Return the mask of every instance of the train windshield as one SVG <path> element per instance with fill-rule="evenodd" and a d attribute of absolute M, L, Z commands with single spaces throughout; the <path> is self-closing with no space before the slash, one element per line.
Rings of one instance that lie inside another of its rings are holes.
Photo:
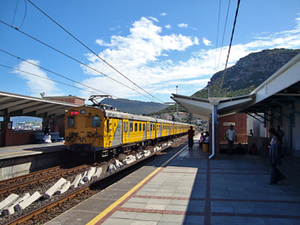
<path fill-rule="evenodd" d="M 100 127 L 100 117 L 98 116 L 93 116 L 92 121 L 92 126 L 95 127 Z"/>
<path fill-rule="evenodd" d="M 74 127 L 75 121 L 74 117 L 68 117 L 68 126 L 70 127 Z"/>

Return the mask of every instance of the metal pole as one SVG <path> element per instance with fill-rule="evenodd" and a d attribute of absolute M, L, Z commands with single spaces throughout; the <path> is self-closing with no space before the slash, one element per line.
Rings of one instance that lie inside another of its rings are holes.
<path fill-rule="evenodd" d="M 176 120 L 178 123 L 178 103 L 176 104 L 177 112 L 177 116 Z M 176 86 L 176 94 L 178 94 L 178 86 Z"/>

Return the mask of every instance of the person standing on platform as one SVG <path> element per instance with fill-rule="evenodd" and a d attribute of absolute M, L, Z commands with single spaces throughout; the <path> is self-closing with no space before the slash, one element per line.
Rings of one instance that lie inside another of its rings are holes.
<path fill-rule="evenodd" d="M 280 129 L 280 125 L 277 125 L 277 132 L 276 130 L 277 133 L 281 138 L 282 139 L 284 135 L 284 131 Z"/>
<path fill-rule="evenodd" d="M 286 179 L 286 177 L 276 168 L 277 164 L 280 165 L 281 165 L 281 150 L 282 140 L 280 136 L 273 127 L 268 130 L 272 138 L 270 144 L 269 152 L 271 169 L 271 180 L 269 184 L 272 185 L 274 185 L 278 183 L 278 181 L 284 182 Z"/>
<path fill-rule="evenodd" d="M 45 129 L 44 130 L 44 142 L 47 143 L 52 143 L 51 138 L 51 134 L 50 136 L 51 129 L 50 124 L 47 124 Z"/>
<path fill-rule="evenodd" d="M 283 153 L 284 149 L 282 145 L 283 145 L 283 141 L 284 131 L 280 129 L 280 125 L 277 125 L 277 129 L 276 132 L 281 139 L 281 144 L 282 142 L 281 146 L 280 151 L 281 158 L 284 158 Z"/>
<path fill-rule="evenodd" d="M 235 129 L 233 129 L 233 125 L 230 125 L 230 129 L 227 130 L 226 134 L 226 138 L 228 141 L 228 147 L 227 154 L 233 154 L 233 149 L 234 139 L 235 137 L 237 142 L 237 133 Z"/>
<path fill-rule="evenodd" d="M 192 150 L 193 146 L 193 144 L 194 140 L 193 142 L 194 131 L 192 126 L 190 126 L 190 129 L 188 131 L 188 144 L 189 150 Z"/>

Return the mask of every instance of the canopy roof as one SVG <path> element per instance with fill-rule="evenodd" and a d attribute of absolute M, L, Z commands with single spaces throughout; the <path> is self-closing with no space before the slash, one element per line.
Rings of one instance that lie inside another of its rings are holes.
<path fill-rule="evenodd" d="M 290 104 L 296 102 L 300 103 L 300 54 L 298 54 L 288 62 L 264 82 L 249 95 L 232 98 L 218 98 L 204 99 L 174 94 L 171 98 L 190 112 L 196 117 L 205 119 L 209 119 L 210 115 L 212 112 L 212 105 L 217 105 L 217 112 L 220 117 L 240 112 L 249 113 L 257 113 L 275 110 L 278 106 L 287 108 L 296 113 L 300 114 L 298 111 L 289 107 Z"/>
<path fill-rule="evenodd" d="M 81 105 L 66 102 L 50 100 L 26 96 L 3 92 L 0 91 L 0 115 L 7 118 L 15 116 L 26 116 L 43 117 L 51 115 L 57 115 L 55 116 L 64 115 L 65 111 L 73 107 L 79 106 Z"/>

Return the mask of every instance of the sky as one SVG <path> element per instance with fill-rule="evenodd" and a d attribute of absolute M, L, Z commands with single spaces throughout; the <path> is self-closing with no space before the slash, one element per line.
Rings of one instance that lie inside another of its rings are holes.
<path fill-rule="evenodd" d="M 114 98 L 127 98 L 133 100 L 162 102 L 171 102 L 170 95 L 176 93 L 189 96 L 205 87 L 213 74 L 224 69 L 231 37 L 238 0 L 128 0 L 85 0 L 0 0 L 0 76 L 1 80 L 0 91 L 23 95 L 38 97 L 44 92 L 46 96 L 60 96 L 73 95 L 87 99 L 92 95 L 110 95 Z M 228 63 L 228 67 L 232 66 L 241 58 L 251 53 L 267 49 L 279 48 L 300 49 L 300 7 L 299 0 L 241 0 L 239 9 Z"/>

